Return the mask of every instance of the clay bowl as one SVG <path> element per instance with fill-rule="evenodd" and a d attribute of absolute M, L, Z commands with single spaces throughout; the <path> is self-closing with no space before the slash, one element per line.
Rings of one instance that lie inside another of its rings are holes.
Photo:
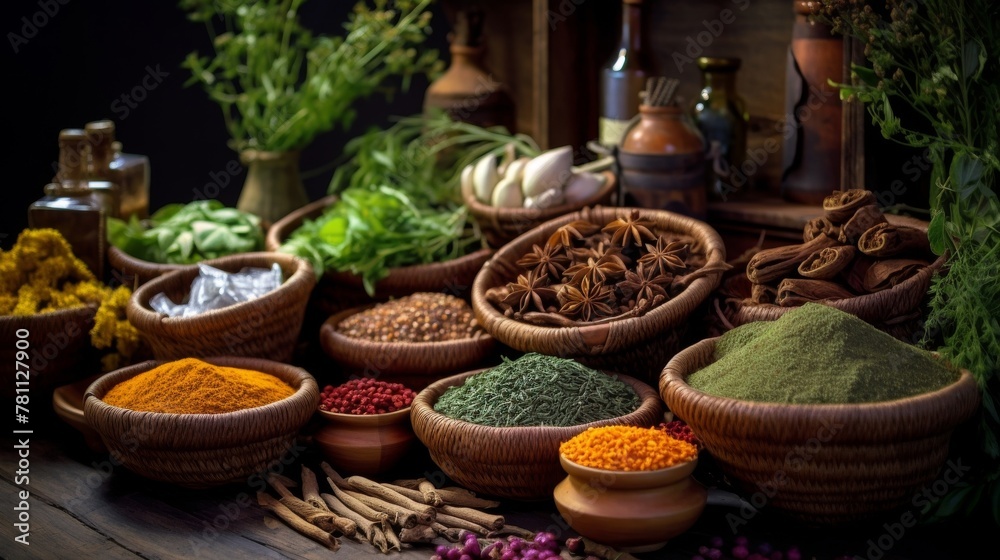
<path fill-rule="evenodd" d="M 558 511 L 570 526 L 581 535 L 622 551 L 635 552 L 646 552 L 660 549 L 671 539 L 690 529 L 702 514 L 707 502 L 707 490 L 691 477 L 697 465 L 697 459 L 666 468 L 650 471 L 614 471 L 583 466 L 560 455 L 560 463 L 568 476 L 556 486 L 553 495 Z"/>
<path fill-rule="evenodd" d="M 56 388 L 53 393 L 52 404 L 56 415 L 70 426 L 80 432 L 88 448 L 97 453 L 107 453 L 108 449 L 104 444 L 99 433 L 88 425 L 85 420 L 83 406 L 84 398 L 87 388 L 101 376 L 98 374 L 73 383 Z"/>
<path fill-rule="evenodd" d="M 409 452 L 416 437 L 412 429 L 410 419 L 410 407 L 388 413 L 367 415 L 338 413 L 320 410 L 327 424 L 316 433 L 314 439 L 323 454 L 332 466 L 343 476 L 359 475 L 368 477 L 383 473 L 391 469 Z"/>

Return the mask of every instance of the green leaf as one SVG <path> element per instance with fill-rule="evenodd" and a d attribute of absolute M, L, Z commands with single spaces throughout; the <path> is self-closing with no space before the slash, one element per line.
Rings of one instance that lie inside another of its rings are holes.
<path fill-rule="evenodd" d="M 958 486 L 952 491 L 944 496 L 934 510 L 934 517 L 946 518 L 956 513 L 966 502 L 970 497 L 975 488 L 966 484 L 967 485 Z"/>
<path fill-rule="evenodd" d="M 928 227 L 928 237 L 931 249 L 936 255 L 942 255 L 946 250 L 946 238 L 945 227 L 946 217 L 943 212 L 935 212 Z"/>
<path fill-rule="evenodd" d="M 852 64 L 851 68 L 853 73 L 864 83 L 870 86 L 876 86 L 880 80 L 873 69 L 863 66 L 855 64 Z"/>

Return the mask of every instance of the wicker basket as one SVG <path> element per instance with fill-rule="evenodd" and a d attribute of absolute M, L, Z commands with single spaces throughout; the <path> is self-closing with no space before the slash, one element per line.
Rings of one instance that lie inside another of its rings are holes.
<path fill-rule="evenodd" d="M 643 315 L 602 324 L 567 327 L 538 326 L 508 318 L 485 298 L 489 289 L 504 285 L 515 278 L 519 269 L 515 262 L 536 244 L 542 245 L 558 227 L 576 220 L 583 220 L 603 224 L 630 213 L 632 208 L 596 208 L 589 208 L 551 220 L 524 234 L 499 250 L 478 275 L 473 285 L 472 304 L 477 320 L 501 343 L 523 352 L 533 352 L 575 359 L 591 367 L 626 372 L 654 384 L 660 372 L 671 356 L 681 349 L 690 314 L 705 301 L 720 282 L 721 272 L 709 274 L 695 280 L 680 294 Z M 693 250 L 706 255 L 706 266 L 719 267 L 725 264 L 725 247 L 719 234 L 705 223 L 679 214 L 660 210 L 642 209 L 643 216 L 654 222 L 659 230 L 691 236 L 696 241 Z"/>
<path fill-rule="evenodd" d="M 481 249 L 462 257 L 445 262 L 416 265 L 392 269 L 386 277 L 376 283 L 374 299 L 364 291 L 361 277 L 350 273 L 328 272 L 322 276 L 316 288 L 315 300 L 329 315 L 355 306 L 360 302 L 381 301 L 418 292 L 437 292 L 446 291 L 460 297 L 468 298 L 469 287 L 483 264 L 494 252 L 490 249 Z M 265 241 L 267 251 L 276 251 L 304 221 L 318 218 L 337 198 L 334 194 L 313 202 L 291 213 L 274 223 L 268 230 Z"/>
<path fill-rule="evenodd" d="M 418 343 L 410 342 L 377 342 L 347 336 L 337 331 L 337 325 L 348 317 L 369 308 L 375 304 L 370 304 L 346 310 L 332 316 L 321 327 L 319 336 L 321 345 L 326 354 L 340 364 L 345 374 L 356 373 L 365 376 L 375 376 L 386 381 L 402 383 L 417 392 L 441 378 L 482 366 L 485 360 L 493 355 L 496 346 L 493 337 L 485 333 L 471 338 L 450 341 Z"/>
<path fill-rule="evenodd" d="M 174 414 L 134 411 L 109 405 L 101 400 L 113 386 L 164 363 L 149 361 L 112 372 L 101 377 L 86 390 L 84 413 L 87 423 L 98 432 L 108 449 L 129 469 L 145 477 L 190 488 L 204 488 L 239 482 L 246 483 L 249 477 L 263 473 L 277 461 L 298 455 L 295 443 L 299 431 L 316 412 L 319 401 L 319 389 L 313 377 L 303 369 L 268 360 L 226 357 L 205 359 L 212 364 L 260 371 L 281 379 L 297 390 L 294 394 L 280 401 L 259 407 L 221 414 Z"/>
<path fill-rule="evenodd" d="M 0 351 L 0 356 L 12 369 L 1 392 L 5 397 L 14 398 L 17 381 L 30 381 L 31 394 L 41 397 L 46 392 L 49 396 L 56 387 L 74 382 L 93 374 L 97 371 L 96 353 L 91 349 L 89 332 L 93 328 L 96 309 L 88 305 L 49 313 L 30 316 L 0 316 L 0 337 L 4 342 L 4 346 Z M 28 359 L 18 359 L 18 352 L 27 352 Z M 26 364 L 26 368 L 17 364 Z"/>
<path fill-rule="evenodd" d="M 469 188 L 462 188 L 463 199 L 470 212 L 479 224 L 490 246 L 499 248 L 522 234 L 547 221 L 579 210 L 584 207 L 610 204 L 616 192 L 616 175 L 610 171 L 605 171 L 600 174 L 604 179 L 604 184 L 596 193 L 586 200 L 572 204 L 567 204 L 545 209 L 509 208 L 500 208 L 485 204 L 479 201 Z"/>
<path fill-rule="evenodd" d="M 448 387 L 462 385 L 467 379 L 484 370 L 477 370 L 443 379 L 432 384 L 417 395 L 412 404 L 411 420 L 417 436 L 429 450 L 431 458 L 445 474 L 462 486 L 479 493 L 499 498 L 527 501 L 551 500 L 554 488 L 566 476 L 559 462 L 559 445 L 590 427 L 605 425 L 631 425 L 647 427 L 655 425 L 663 420 L 662 402 L 654 389 L 638 380 L 624 375 L 618 378 L 632 386 L 641 399 L 640 407 L 629 415 L 572 427 L 491 427 L 453 419 L 436 412 L 433 407 Z"/>
<path fill-rule="evenodd" d="M 178 270 L 187 270 L 196 269 L 196 265 L 162 264 L 139 259 L 110 244 L 107 251 L 107 260 L 113 273 L 122 284 L 136 289 L 147 282 L 164 274 Z"/>
<path fill-rule="evenodd" d="M 280 265 L 286 280 L 279 288 L 255 300 L 203 313 L 193 317 L 167 317 L 149 308 L 149 301 L 155 294 L 164 292 L 174 301 L 181 301 L 187 296 L 192 282 L 199 273 L 197 268 L 172 272 L 146 283 L 135 292 L 126 309 L 128 319 L 150 344 L 155 359 L 164 360 L 222 355 L 250 357 L 287 361 L 292 357 L 311 291 L 317 281 L 311 266 L 304 260 L 288 255 L 273 253 L 246 253 L 205 261 L 209 265 L 230 272 L 237 272 L 245 267 L 270 268 L 275 262 Z"/>
<path fill-rule="evenodd" d="M 968 371 L 963 371 L 959 381 L 932 393 L 893 401 L 863 404 L 792 405 L 743 401 L 709 395 L 686 385 L 687 375 L 711 363 L 717 337 L 701 341 L 677 354 L 664 369 L 658 387 L 669 410 L 688 423 L 721 468 L 753 500 L 762 501 L 807 524 L 820 526 L 846 524 L 876 517 L 907 503 L 922 486 L 934 480 L 947 459 L 952 431 L 976 412 L 980 398 L 977 383 Z"/>

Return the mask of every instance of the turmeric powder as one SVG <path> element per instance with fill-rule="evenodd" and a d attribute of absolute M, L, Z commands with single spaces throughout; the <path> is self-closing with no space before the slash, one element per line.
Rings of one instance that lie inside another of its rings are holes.
<path fill-rule="evenodd" d="M 656 428 L 645 428 L 630 426 L 603 426 L 590 428 L 560 445 L 560 453 L 571 461 L 580 465 L 600 469 L 620 471 L 648 471 L 666 468 L 693 460 L 697 457 L 697 449 L 694 445 L 671 437 L 665 432 Z"/>
<path fill-rule="evenodd" d="M 107 404 L 136 411 L 183 414 L 218 414 L 262 406 L 291 396 L 296 391 L 277 377 L 258 371 L 213 365 L 194 358 L 188 358 L 166 363 L 136 376 L 113 387 L 103 398 Z"/>

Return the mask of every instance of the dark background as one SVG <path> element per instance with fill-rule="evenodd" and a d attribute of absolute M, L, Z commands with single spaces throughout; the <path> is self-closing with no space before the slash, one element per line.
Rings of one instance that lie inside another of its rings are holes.
<path fill-rule="evenodd" d="M 219 106 L 210 100 L 200 85 L 184 86 L 191 74 L 179 65 L 194 50 L 207 56 L 212 48 L 204 25 L 189 21 L 175 0 L 140 2 L 101 0 L 19 0 L 3 3 L 3 53 L 7 116 L 4 193 L 0 216 L 0 247 L 8 249 L 27 225 L 27 207 L 43 195 L 43 186 L 53 178 L 53 164 L 58 158 L 58 134 L 62 128 L 82 128 L 87 121 L 113 119 L 125 152 L 149 156 L 151 164 L 150 210 L 172 202 L 188 202 L 212 180 L 210 174 L 219 175 L 238 155 L 227 146 L 228 135 Z M 371 126 L 385 126 L 391 117 L 419 113 L 428 80 L 414 78 L 408 91 L 397 93 L 391 101 L 378 94 L 358 104 L 358 118 L 348 131 L 336 129 L 317 138 L 302 154 L 301 169 L 310 200 L 324 195 L 344 143 Z M 300 21 L 314 32 L 339 35 L 354 0 L 313 0 L 303 4 Z M 119 98 L 141 84 L 149 67 L 168 74 L 136 107 L 125 112 Z M 438 1 L 434 4 L 433 33 L 424 47 L 438 49 L 446 61 L 448 23 Z M 227 205 L 235 205 L 246 173 L 242 172 L 215 196 Z M 46 21 L 31 38 L 22 18 Z M 11 32 L 28 39 L 13 52 Z M 45 15 L 39 2 L 59 11 L 53 16 Z"/>

